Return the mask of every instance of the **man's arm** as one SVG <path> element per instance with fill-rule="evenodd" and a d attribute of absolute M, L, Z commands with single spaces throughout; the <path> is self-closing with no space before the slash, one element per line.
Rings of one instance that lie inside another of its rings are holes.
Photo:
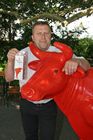
<path fill-rule="evenodd" d="M 79 66 L 85 71 L 87 71 L 90 67 L 90 63 L 84 58 L 72 58 L 72 60 L 78 63 L 78 67 Z"/>
<path fill-rule="evenodd" d="M 14 48 L 10 50 L 7 55 L 8 60 L 5 68 L 5 77 L 6 81 L 8 81 L 9 82 L 14 80 L 14 64 L 15 56 L 18 52 L 19 51 L 15 48 Z"/>
<path fill-rule="evenodd" d="M 82 58 L 78 57 L 73 57 L 72 59 L 68 60 L 65 64 L 64 68 L 63 69 L 64 72 L 69 75 L 72 74 L 77 71 L 78 66 L 81 66 L 79 67 L 83 68 L 84 71 L 86 71 L 90 68 L 90 64 L 89 63 L 86 59 L 81 57 Z"/>

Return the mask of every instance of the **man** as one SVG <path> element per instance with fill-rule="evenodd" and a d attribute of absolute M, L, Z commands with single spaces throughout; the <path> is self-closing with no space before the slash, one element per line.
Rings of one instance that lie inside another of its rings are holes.
<path fill-rule="evenodd" d="M 38 133 L 39 131 L 40 140 L 54 140 L 54 137 L 56 125 L 56 117 L 57 111 L 56 106 L 53 100 L 54 99 L 46 99 L 38 101 L 34 101 L 34 102 L 26 100 L 27 99 L 21 99 L 20 107 L 23 125 L 24 130 L 26 138 L 26 140 L 38 140 Z M 51 29 L 48 23 L 46 22 L 38 21 L 33 25 L 32 32 L 32 40 L 38 48 L 44 51 L 54 51 L 58 51 L 57 48 L 53 49 L 55 48 L 50 45 L 51 41 Z M 65 73 L 70 75 L 76 71 L 79 64 L 86 72 L 90 66 L 88 62 L 83 58 L 79 58 L 75 57 L 68 61 L 67 61 L 64 67 L 63 71 L 65 71 Z M 10 82 L 10 81 L 14 80 L 14 62 L 15 56 L 19 51 L 15 48 L 9 51 L 7 55 L 8 59 L 8 60 L 5 71 L 5 76 L 6 80 Z M 19 81 L 20 85 L 20 87 L 25 84 L 28 80 L 34 73 L 34 71 L 28 68 L 27 69 L 27 79 L 25 80 L 21 80 Z M 32 61 L 36 59 L 37 59 L 32 53 L 28 47 L 22 50 L 28 52 L 28 64 L 32 59 Z"/>

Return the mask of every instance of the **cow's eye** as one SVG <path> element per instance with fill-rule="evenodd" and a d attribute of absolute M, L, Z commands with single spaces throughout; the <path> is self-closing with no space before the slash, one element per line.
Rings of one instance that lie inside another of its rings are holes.
<path fill-rule="evenodd" d="M 58 73 L 58 69 L 55 69 L 54 72 L 56 75 Z"/>

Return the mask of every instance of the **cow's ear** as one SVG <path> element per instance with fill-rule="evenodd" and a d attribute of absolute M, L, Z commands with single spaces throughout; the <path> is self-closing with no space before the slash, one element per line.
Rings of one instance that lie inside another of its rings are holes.
<path fill-rule="evenodd" d="M 30 69 L 37 70 L 39 69 L 41 65 L 41 61 L 40 60 L 36 60 L 35 61 L 31 61 L 29 64 L 28 62 L 28 66 Z"/>
<path fill-rule="evenodd" d="M 76 72 L 72 74 L 72 77 L 78 78 L 82 78 L 83 77 L 86 75 L 84 70 L 80 67 L 78 67 Z"/>

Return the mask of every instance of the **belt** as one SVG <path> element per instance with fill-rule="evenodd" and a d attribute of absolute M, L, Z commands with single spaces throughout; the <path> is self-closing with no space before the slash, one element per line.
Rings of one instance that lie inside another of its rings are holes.
<path fill-rule="evenodd" d="M 38 103 L 40 104 L 36 103 L 38 104 L 33 103 L 35 106 L 40 107 L 47 105 L 51 105 L 50 104 L 55 102 L 52 100 L 48 101 L 50 102 L 44 103 Z"/>

